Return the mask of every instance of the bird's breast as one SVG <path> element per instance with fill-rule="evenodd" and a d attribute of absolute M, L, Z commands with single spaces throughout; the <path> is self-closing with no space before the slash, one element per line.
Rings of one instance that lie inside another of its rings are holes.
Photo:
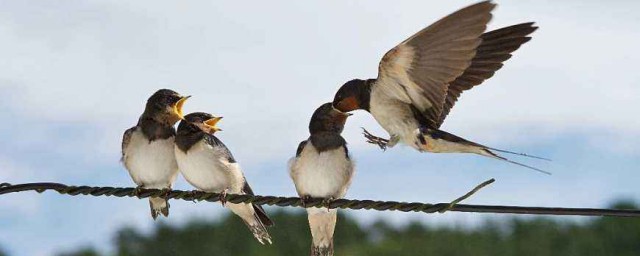
<path fill-rule="evenodd" d="M 157 139 L 150 142 L 138 128 L 131 135 L 130 141 L 124 151 L 124 163 L 135 183 L 139 185 L 143 185 L 148 188 L 165 188 L 171 185 L 177 176 L 178 168 L 173 150 L 174 144 L 174 137 L 170 137 L 165 139 Z"/>
<path fill-rule="evenodd" d="M 331 197 L 338 198 L 344 196 L 353 176 L 353 163 L 346 157 L 346 153 L 343 147 L 338 148 L 321 152 L 318 152 L 311 143 L 307 143 L 300 155 L 292 160 L 290 164 L 290 174 L 295 184 L 297 191 L 301 196 L 308 195 L 314 197 Z"/>
<path fill-rule="evenodd" d="M 376 121 L 391 135 L 399 136 L 402 138 L 409 138 L 413 139 L 415 132 L 419 127 L 419 123 L 415 118 L 410 105 L 406 103 L 389 97 L 378 90 L 373 90 L 371 95 L 370 112 Z"/>
<path fill-rule="evenodd" d="M 236 187 L 238 182 L 240 187 L 244 182 L 242 173 L 237 163 L 230 163 L 225 150 L 209 145 L 204 140 L 195 144 L 186 152 L 182 151 L 176 145 L 175 150 L 176 158 L 180 171 L 188 182 L 199 190 L 210 192 L 220 192 L 225 189 L 231 189 Z M 240 191 L 229 191 L 236 193 Z"/>

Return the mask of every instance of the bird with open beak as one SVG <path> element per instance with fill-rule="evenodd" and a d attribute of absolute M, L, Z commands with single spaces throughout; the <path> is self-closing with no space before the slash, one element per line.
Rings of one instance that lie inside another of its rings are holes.
<path fill-rule="evenodd" d="M 187 181 L 199 190 L 212 193 L 221 193 L 221 203 L 242 219 L 259 243 L 272 243 L 271 238 L 267 231 L 266 226 L 273 226 L 273 222 L 269 218 L 264 210 L 260 205 L 241 203 L 237 204 L 224 202 L 224 198 L 227 193 L 254 195 L 239 165 L 229 150 L 214 134 L 221 130 L 216 125 L 223 117 L 215 117 L 207 113 L 197 112 L 186 115 L 184 120 L 178 126 L 174 150 L 180 171 Z"/>
<path fill-rule="evenodd" d="M 344 113 L 360 109 L 369 112 L 374 118 L 391 136 L 388 140 L 377 137 L 365 131 L 365 136 L 370 143 L 376 144 L 383 148 L 392 147 L 399 142 L 409 145 L 421 152 L 446 153 L 473 153 L 506 161 L 539 171 L 545 172 L 539 169 L 508 160 L 494 152 L 511 153 L 536 158 L 529 155 L 491 148 L 459 137 L 439 129 L 447 115 L 461 94 L 488 79 L 503 66 L 503 62 L 511 57 L 511 53 L 530 40 L 529 34 L 538 29 L 531 23 L 524 23 L 507 27 L 484 33 L 495 5 L 489 1 L 484 1 L 459 10 L 445 17 L 410 37 L 386 53 L 379 64 L 378 78 L 365 80 L 355 79 L 346 83 L 336 92 L 333 103 L 334 107 Z"/>
<path fill-rule="evenodd" d="M 122 142 L 122 161 L 134 182 L 141 188 L 156 189 L 170 189 L 178 173 L 178 168 L 173 149 L 175 134 L 174 124 L 183 118 L 182 107 L 189 96 L 182 96 L 174 91 L 167 89 L 161 89 L 154 93 L 148 100 L 144 111 L 135 126 L 125 131 Z M 169 204 L 165 198 L 149 197 L 151 216 L 155 219 L 161 214 L 166 217 L 169 213 Z"/>
<path fill-rule="evenodd" d="M 350 114 L 338 111 L 333 108 L 331 103 L 322 104 L 313 114 L 309 126 L 310 137 L 300 143 L 297 149 L 296 156 L 289 161 L 289 172 L 299 196 L 304 200 L 310 198 L 324 198 L 328 201 L 344 197 L 351 182 L 354 172 L 354 165 L 349 155 L 346 141 L 341 135 L 346 119 Z M 337 219 L 337 210 L 324 208 L 307 208 L 308 217 L 312 238 L 311 256 L 326 256 L 333 255 L 333 236 Z"/>

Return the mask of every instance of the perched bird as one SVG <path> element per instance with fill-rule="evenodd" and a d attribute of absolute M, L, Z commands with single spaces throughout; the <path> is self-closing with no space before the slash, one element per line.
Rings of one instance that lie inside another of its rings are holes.
<path fill-rule="evenodd" d="M 122 160 L 131 177 L 139 188 L 170 189 L 178 173 L 178 168 L 173 150 L 175 134 L 174 124 L 182 118 L 182 106 L 190 96 L 182 96 L 172 90 L 162 89 L 154 93 L 148 100 L 144 111 L 138 121 L 137 125 L 125 131 L 122 142 Z M 169 216 L 169 204 L 165 199 L 154 197 L 149 197 L 151 215 L 155 220 L 159 214 Z"/>
<path fill-rule="evenodd" d="M 273 226 L 273 222 L 269 218 L 264 210 L 260 205 L 240 203 L 241 204 L 227 203 L 223 199 L 227 192 L 235 194 L 254 194 L 241 169 L 229 150 L 213 133 L 221 130 L 215 126 L 223 117 L 215 117 L 207 113 L 197 112 L 186 115 L 184 120 L 179 123 L 174 149 L 179 169 L 188 182 L 199 190 L 214 193 L 221 193 L 221 203 L 241 218 L 258 241 L 263 244 L 266 242 L 271 244 L 271 238 L 265 226 Z"/>
<path fill-rule="evenodd" d="M 349 114 L 337 111 L 333 108 L 331 103 L 322 104 L 313 114 L 309 126 L 310 137 L 300 143 L 297 149 L 296 156 L 289 161 L 289 171 L 299 196 L 304 200 L 310 198 L 323 198 L 331 200 L 343 197 L 349 187 L 354 171 L 354 165 L 349 156 L 346 141 L 341 135 L 344 125 Z M 337 218 L 337 210 L 324 208 L 307 208 L 309 224 L 312 236 L 311 256 L 321 256 L 333 255 L 333 236 Z"/>
<path fill-rule="evenodd" d="M 484 33 L 495 5 L 489 1 L 484 1 L 459 10 L 430 25 L 404 41 L 386 53 L 379 64 L 378 78 L 365 80 L 355 79 L 344 84 L 335 94 L 333 106 L 344 113 L 359 109 L 368 111 L 383 128 L 390 134 L 390 139 L 382 139 L 365 131 L 365 136 L 370 143 L 378 144 L 381 148 L 392 147 L 400 141 L 422 152 L 426 151 L 436 153 L 473 153 L 506 161 L 545 173 L 548 173 L 539 169 L 508 160 L 494 152 L 508 153 L 537 158 L 533 156 L 493 148 L 469 141 L 439 129 L 447 115 L 461 94 L 488 79 L 503 66 L 503 62 L 511 57 L 511 53 L 530 40 L 529 34 L 538 29 L 531 23 L 524 23 L 507 27 Z"/>

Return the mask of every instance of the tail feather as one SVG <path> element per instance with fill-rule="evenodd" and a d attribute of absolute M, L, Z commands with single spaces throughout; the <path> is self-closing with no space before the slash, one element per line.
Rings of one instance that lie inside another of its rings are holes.
<path fill-rule="evenodd" d="M 167 200 L 162 198 L 154 197 L 150 197 L 149 200 L 150 205 L 151 215 L 154 220 L 156 220 L 159 215 L 164 215 L 162 216 L 168 217 L 169 213 L 169 208 L 170 206 Z"/>
<path fill-rule="evenodd" d="M 337 210 L 333 209 L 329 210 L 325 208 L 310 208 L 307 209 L 310 228 L 312 236 L 311 256 L 333 256 L 334 252 L 333 245 L 333 238 L 337 217 Z"/>
<path fill-rule="evenodd" d="M 493 151 L 523 156 L 538 159 L 550 161 L 552 160 L 546 158 L 520 153 L 488 147 L 462 138 L 447 132 L 441 130 L 435 129 L 422 128 L 422 129 L 417 130 L 418 143 L 415 144 L 419 150 L 437 153 L 473 153 L 494 158 L 524 167 L 530 169 L 549 175 L 552 174 L 543 170 L 510 160 L 495 153 Z"/>
<path fill-rule="evenodd" d="M 486 156 L 490 157 L 504 161 L 517 165 L 530 169 L 549 175 L 551 175 L 551 173 L 547 171 L 541 170 L 541 169 L 530 166 L 517 162 L 508 159 L 499 155 L 498 155 L 490 150 L 490 148 L 482 148 L 482 150 L 480 154 Z"/>
<path fill-rule="evenodd" d="M 331 241 L 328 245 L 320 246 L 312 245 L 311 249 L 310 256 L 333 256 L 334 254 L 333 241 Z"/>
<path fill-rule="evenodd" d="M 260 221 L 260 217 L 256 214 L 254 217 L 255 219 L 256 220 L 251 223 L 245 221 L 245 223 L 253 235 L 258 241 L 259 242 L 264 245 L 265 243 L 272 244 L 272 241 L 270 236 L 264 224 Z"/>
<path fill-rule="evenodd" d="M 499 149 L 483 146 L 486 148 L 495 151 L 503 153 L 505 153 L 522 156 L 536 159 L 548 161 L 552 161 L 551 159 L 538 156 L 530 155 L 529 154 L 516 152 Z"/>
<path fill-rule="evenodd" d="M 269 218 L 263 208 L 259 205 L 257 205 L 253 204 L 253 207 L 256 214 L 260 221 L 264 226 L 269 227 L 274 226 L 274 225 L 273 221 Z"/>
<path fill-rule="evenodd" d="M 273 223 L 266 215 L 262 209 L 262 211 L 256 210 L 255 206 L 253 205 L 242 203 L 236 204 L 228 203 L 224 205 L 228 208 L 242 219 L 254 237 L 262 244 L 269 243 L 267 244 L 272 244 L 271 238 L 262 220 L 263 219 L 268 220 L 269 225 L 273 225 Z"/>

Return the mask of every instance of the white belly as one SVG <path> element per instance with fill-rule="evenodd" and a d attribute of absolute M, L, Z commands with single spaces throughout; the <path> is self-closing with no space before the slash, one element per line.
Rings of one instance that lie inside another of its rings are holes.
<path fill-rule="evenodd" d="M 416 138 L 420 127 L 411 110 L 410 105 L 398 100 L 391 99 L 384 95 L 378 90 L 373 90 L 371 95 L 370 104 L 370 112 L 376 121 L 392 136 L 396 136 L 404 143 L 413 147 L 415 146 Z"/>
<path fill-rule="evenodd" d="M 199 190 L 219 193 L 228 188 L 230 193 L 240 193 L 244 184 L 244 178 L 241 169 L 237 163 L 230 163 L 224 151 L 220 148 L 215 148 L 203 141 L 194 144 L 186 153 L 175 146 L 175 153 L 180 171 L 187 181 Z"/>
<path fill-rule="evenodd" d="M 340 198 L 344 196 L 351 182 L 354 170 L 352 162 L 346 157 L 344 149 L 340 148 L 320 153 L 319 154 L 309 141 L 298 158 L 293 158 L 290 162 L 290 174 L 295 184 L 297 192 L 301 196 L 322 197 L 326 198 L 329 197 Z"/>
<path fill-rule="evenodd" d="M 170 188 L 174 181 L 178 172 L 178 168 L 173 150 L 174 144 L 174 137 L 162 140 L 160 139 L 150 143 L 139 129 L 132 133 L 129 143 L 124 150 L 124 163 L 136 185 L 141 185 L 147 188 Z"/>

